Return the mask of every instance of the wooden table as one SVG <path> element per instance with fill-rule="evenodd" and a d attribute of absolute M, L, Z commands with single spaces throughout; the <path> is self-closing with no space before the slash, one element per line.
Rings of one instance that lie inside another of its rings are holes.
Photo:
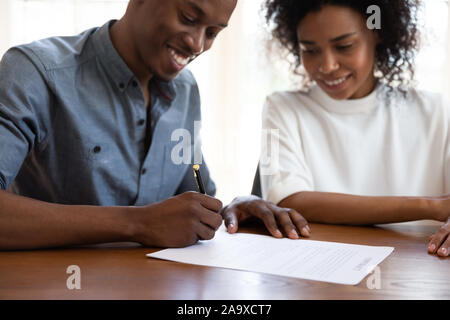
<path fill-rule="evenodd" d="M 145 248 L 135 244 L 108 244 L 95 246 L 53 250 L 10 252 L 0 252 L 0 299 L 159 299 L 182 300 L 210 299 L 215 300 L 244 299 L 270 300 L 339 299 L 450 299 L 450 260 L 427 254 L 428 237 L 436 231 L 441 224 L 431 221 L 406 223 L 367 227 L 338 226 L 311 224 L 312 240 L 330 241 L 379 246 L 395 246 L 395 251 L 379 265 L 381 278 L 381 289 L 369 289 L 367 284 L 370 275 L 357 286 L 348 286 L 241 271 L 189 265 L 147 258 L 145 254 L 159 249 Z M 66 284 L 68 277 L 67 268 L 72 265 L 80 266 L 81 273 L 81 290 L 69 290 Z M 244 231 L 266 233 L 263 229 L 253 227 Z"/>

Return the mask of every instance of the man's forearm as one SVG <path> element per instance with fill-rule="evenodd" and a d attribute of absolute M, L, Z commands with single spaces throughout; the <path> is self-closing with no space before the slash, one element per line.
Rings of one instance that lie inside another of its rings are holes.
<path fill-rule="evenodd" d="M 123 241 L 131 241 L 132 230 L 127 215 L 129 208 L 121 207 L 70 206 L 48 203 L 19 196 L 0 190 L 0 250 L 10 250 L 31 249 L 55 247 Z"/>
<path fill-rule="evenodd" d="M 310 222 L 335 224 L 364 225 L 392 223 L 428 219 L 440 219 L 439 204 L 440 200 L 432 198 L 394 197 L 372 197 L 320 192 L 300 192 L 289 197 L 283 200 L 279 203 L 280 206 L 294 209 L 299 212 Z"/>

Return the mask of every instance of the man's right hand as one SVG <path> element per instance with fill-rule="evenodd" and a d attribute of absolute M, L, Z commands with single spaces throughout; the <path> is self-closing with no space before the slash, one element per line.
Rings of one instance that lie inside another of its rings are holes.
<path fill-rule="evenodd" d="M 146 246 L 166 247 L 184 247 L 192 245 L 201 240 L 209 240 L 213 238 L 217 229 L 219 228 L 222 222 L 222 218 L 219 212 L 222 208 L 221 201 L 212 197 L 198 193 L 192 192 L 187 192 L 164 201 L 143 207 L 138 208 L 134 211 L 132 220 L 133 240 Z"/>

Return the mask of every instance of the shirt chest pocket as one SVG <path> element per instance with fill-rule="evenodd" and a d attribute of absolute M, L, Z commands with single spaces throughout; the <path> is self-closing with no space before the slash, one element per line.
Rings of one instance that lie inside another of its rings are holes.
<path fill-rule="evenodd" d="M 118 160 L 117 152 L 114 152 L 113 144 L 109 143 L 100 141 L 90 141 L 84 146 L 83 151 L 80 155 L 87 164 L 93 168 L 110 167 L 114 160 Z"/>
<path fill-rule="evenodd" d="M 70 200 L 70 202 L 78 202 L 103 205 L 108 204 L 129 204 L 135 199 L 137 192 L 137 184 L 139 173 L 139 168 L 134 158 L 130 156 L 126 150 L 121 150 L 119 145 L 109 140 L 93 137 L 73 140 L 67 139 L 66 144 L 61 150 L 59 162 L 63 164 L 59 169 L 63 178 L 63 182 L 64 198 Z"/>
<path fill-rule="evenodd" d="M 110 164 L 117 156 L 114 151 L 114 145 L 108 141 L 101 139 L 97 139 L 89 137 L 67 137 L 66 135 L 65 140 L 58 143 L 59 149 L 57 152 L 60 157 L 60 161 L 62 161 L 72 168 L 80 170 L 86 167 L 91 168 L 96 168 L 104 166 L 109 166 Z"/>
<path fill-rule="evenodd" d="M 84 173 L 89 176 L 95 174 L 100 175 L 107 180 L 117 180 L 117 183 L 122 183 L 125 178 L 129 181 L 137 179 L 140 170 L 138 158 L 136 154 L 132 154 L 132 150 L 123 148 L 114 141 L 91 139 L 85 142 L 81 150 L 77 155 L 80 159 L 80 165 L 83 165 L 88 171 Z"/>

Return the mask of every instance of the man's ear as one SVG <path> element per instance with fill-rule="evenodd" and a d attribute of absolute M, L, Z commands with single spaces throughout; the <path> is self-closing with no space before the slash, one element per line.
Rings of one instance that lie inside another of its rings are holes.
<path fill-rule="evenodd" d="M 143 4 L 146 0 L 129 0 L 129 7 L 133 7 L 134 8 L 138 7 Z"/>
<path fill-rule="evenodd" d="M 149 0 L 129 0 L 128 6 L 127 9 L 127 14 L 138 12 L 142 6 L 145 2 L 146 1 L 151 1 Z"/>

